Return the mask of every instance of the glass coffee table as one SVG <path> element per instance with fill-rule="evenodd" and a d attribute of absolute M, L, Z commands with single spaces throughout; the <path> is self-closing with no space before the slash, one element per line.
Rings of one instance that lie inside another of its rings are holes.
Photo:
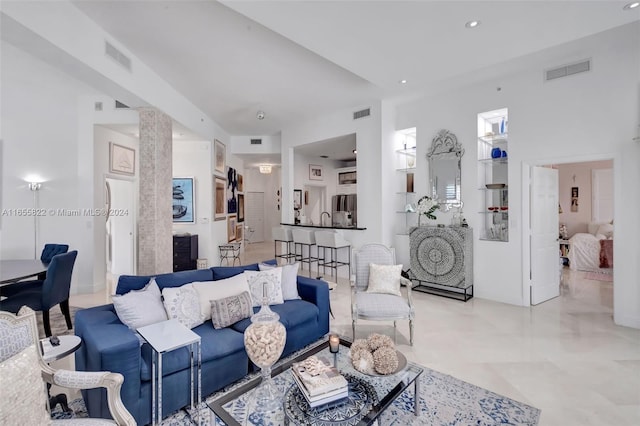
<path fill-rule="evenodd" d="M 263 424 L 317 425 L 323 426 L 336 425 L 344 426 L 361 425 L 371 425 L 409 386 L 414 385 L 415 394 L 414 414 L 419 415 L 419 377 L 424 371 L 422 367 L 411 362 L 406 362 L 406 367 L 394 374 L 385 376 L 373 376 L 361 373 L 352 367 L 348 354 L 351 342 L 340 338 L 340 349 L 336 357 L 338 370 L 349 380 L 349 399 L 327 408 L 316 409 L 310 408 L 298 390 L 290 371 L 291 365 L 313 355 L 323 356 L 327 359 L 334 361 L 334 354 L 330 353 L 328 340 L 295 354 L 275 365 L 272 370 L 272 376 L 277 387 L 282 393 L 282 403 L 279 409 L 271 412 L 262 413 L 257 410 L 252 394 L 261 381 L 259 373 L 251 374 L 238 384 L 214 397 L 207 405 L 212 410 L 212 425 L 224 424 L 228 426 Z"/>

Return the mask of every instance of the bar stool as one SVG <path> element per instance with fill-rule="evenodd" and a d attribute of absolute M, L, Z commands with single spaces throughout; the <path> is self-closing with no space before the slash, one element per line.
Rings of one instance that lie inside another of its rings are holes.
<path fill-rule="evenodd" d="M 312 264 L 318 262 L 317 249 L 315 258 L 312 254 L 312 248 L 316 246 L 315 235 L 314 231 L 302 229 L 293 229 L 292 233 L 294 245 L 295 260 L 309 265 L 309 277 L 312 277 Z M 305 258 L 304 251 L 305 245 L 307 248 L 307 255 Z M 298 246 L 300 246 L 300 254 L 298 254 Z"/>
<path fill-rule="evenodd" d="M 342 235 L 334 231 L 316 231 L 315 236 L 318 253 L 318 274 L 321 265 L 323 268 L 323 274 L 325 273 L 327 266 L 331 271 L 331 276 L 333 279 L 333 272 L 335 271 L 335 281 L 337 284 L 338 274 L 338 268 L 342 266 L 348 266 L 348 273 L 347 277 L 351 277 L 350 260 L 351 247 L 350 243 L 344 239 Z M 346 257 L 347 261 L 341 261 L 338 259 L 339 249 L 346 249 Z M 327 255 L 327 248 L 329 251 L 329 258 Z"/>
<path fill-rule="evenodd" d="M 222 266 L 224 260 L 228 266 L 235 266 L 236 259 L 241 266 L 240 251 L 241 243 L 230 243 L 226 244 L 219 245 L 220 259 L 220 266 Z M 229 263 L 231 261 L 231 265 Z"/>
<path fill-rule="evenodd" d="M 274 241 L 274 256 L 277 262 L 278 258 L 284 259 L 285 263 L 289 263 L 291 259 L 295 259 L 295 252 L 292 252 L 291 247 L 291 243 L 293 243 L 293 238 L 291 230 L 287 228 L 278 226 L 272 228 L 272 237 Z M 282 250 L 279 255 L 277 248 L 281 243 L 286 243 L 286 252 Z"/>

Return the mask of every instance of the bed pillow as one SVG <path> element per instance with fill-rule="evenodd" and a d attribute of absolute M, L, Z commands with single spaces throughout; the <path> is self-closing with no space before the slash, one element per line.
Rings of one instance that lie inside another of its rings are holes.
<path fill-rule="evenodd" d="M 246 277 L 249 284 L 250 292 L 254 307 L 261 306 L 265 291 L 266 291 L 267 303 L 271 305 L 281 304 L 284 303 L 281 280 L 282 273 L 282 269 L 278 268 L 258 272 L 252 271 L 246 271 L 243 273 Z"/>
<path fill-rule="evenodd" d="M 297 277 L 300 263 L 286 264 L 278 267 L 278 266 L 270 264 L 260 263 L 259 266 L 260 271 L 263 271 L 277 268 L 281 269 L 281 282 L 283 298 L 285 300 L 292 300 L 301 299 L 298 292 L 297 285 Z"/>
<path fill-rule="evenodd" d="M 200 299 L 198 293 L 192 284 L 188 284 L 178 287 L 167 287 L 162 290 L 162 294 L 163 302 L 167 315 L 169 319 L 176 319 L 187 328 L 191 329 L 201 324 L 205 321 L 201 311 Z"/>
<path fill-rule="evenodd" d="M 237 295 L 245 291 L 249 292 L 249 287 L 246 276 L 241 273 L 225 279 L 221 279 L 213 281 L 198 282 L 194 282 L 193 285 L 198 294 L 200 302 L 200 310 L 203 317 L 203 321 L 211 320 L 211 306 L 210 301 L 221 299 L 231 296 Z"/>
<path fill-rule="evenodd" d="M 603 235 L 607 238 L 612 238 L 613 234 L 614 228 L 612 224 L 607 223 L 605 224 L 601 224 L 598 228 L 596 235 L 598 234 L 602 234 Z"/>
<path fill-rule="evenodd" d="M 133 290 L 123 295 L 114 295 L 112 298 L 115 310 L 120 321 L 134 331 L 141 327 L 167 320 L 167 315 L 162 300 L 161 293 L 154 278 L 152 278 L 146 286 L 140 290 Z"/>
<path fill-rule="evenodd" d="M 400 281 L 403 264 L 395 265 L 381 265 L 370 263 L 369 280 L 367 289 L 367 293 L 375 293 L 390 294 L 398 296 L 401 296 L 400 287 L 401 283 Z"/>
<path fill-rule="evenodd" d="M 253 315 L 252 300 L 248 290 L 238 295 L 231 296 L 221 299 L 215 300 L 211 300 L 211 318 L 214 329 L 219 329 L 227 327 L 243 319 L 251 317 Z"/>

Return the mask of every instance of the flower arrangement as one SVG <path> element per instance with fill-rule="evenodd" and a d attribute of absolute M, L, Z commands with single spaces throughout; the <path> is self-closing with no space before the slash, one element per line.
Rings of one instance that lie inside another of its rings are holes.
<path fill-rule="evenodd" d="M 425 215 L 428 219 L 435 220 L 437 219 L 434 213 L 440 207 L 437 201 L 428 196 L 424 196 L 418 200 L 417 205 L 417 210 L 419 214 Z"/>

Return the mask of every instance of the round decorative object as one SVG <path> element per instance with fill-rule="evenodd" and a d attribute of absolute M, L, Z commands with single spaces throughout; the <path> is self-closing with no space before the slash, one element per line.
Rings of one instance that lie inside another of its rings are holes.
<path fill-rule="evenodd" d="M 502 151 L 501 149 L 496 147 L 491 150 L 491 158 L 496 159 L 496 158 L 500 158 L 502 155 Z"/>
<path fill-rule="evenodd" d="M 397 351 L 391 347 L 379 347 L 373 354 L 374 364 L 374 368 L 377 373 L 386 375 L 389 374 L 394 373 L 399 364 L 397 355 L 396 353 Z"/>
<path fill-rule="evenodd" d="M 280 406 L 279 402 L 282 395 L 273 382 L 271 375 L 271 367 L 279 358 L 283 351 L 286 341 L 286 330 L 283 324 L 279 322 L 279 315 L 271 311 L 264 296 L 261 310 L 251 317 L 252 324 L 244 331 L 244 345 L 249 358 L 252 362 L 261 368 L 262 381 L 255 391 L 253 397 L 256 401 L 256 410 L 264 412 L 275 410 Z"/>
<path fill-rule="evenodd" d="M 375 377 L 382 377 L 398 373 L 404 370 L 407 366 L 407 360 L 405 356 L 401 352 L 396 350 L 396 353 L 398 361 L 397 367 L 390 373 L 386 374 L 380 374 L 374 370 L 370 370 L 365 372 L 363 371 L 364 374 Z"/>
<path fill-rule="evenodd" d="M 465 280 L 464 262 L 455 260 L 464 259 L 464 238 L 460 228 L 420 227 L 411 232 L 411 269 L 417 279 L 437 284 L 451 286 L 457 286 Z"/>
<path fill-rule="evenodd" d="M 382 347 L 387 347 L 394 348 L 394 344 L 393 340 L 388 336 L 376 333 L 372 333 L 367 339 L 368 349 L 373 352 Z"/>
<path fill-rule="evenodd" d="M 348 374 L 343 374 L 349 384 L 349 395 L 345 399 L 319 407 L 311 408 L 298 386 L 294 383 L 285 393 L 284 411 L 288 424 L 296 425 L 333 426 L 337 425 L 344 426 L 357 425 L 366 416 L 373 406 L 379 403 L 377 394 L 373 386 L 362 379 Z"/>
<path fill-rule="evenodd" d="M 368 374 L 374 371 L 374 359 L 372 353 L 367 349 L 363 349 L 361 348 L 355 351 L 351 349 L 351 359 L 354 369 L 363 373 Z"/>

